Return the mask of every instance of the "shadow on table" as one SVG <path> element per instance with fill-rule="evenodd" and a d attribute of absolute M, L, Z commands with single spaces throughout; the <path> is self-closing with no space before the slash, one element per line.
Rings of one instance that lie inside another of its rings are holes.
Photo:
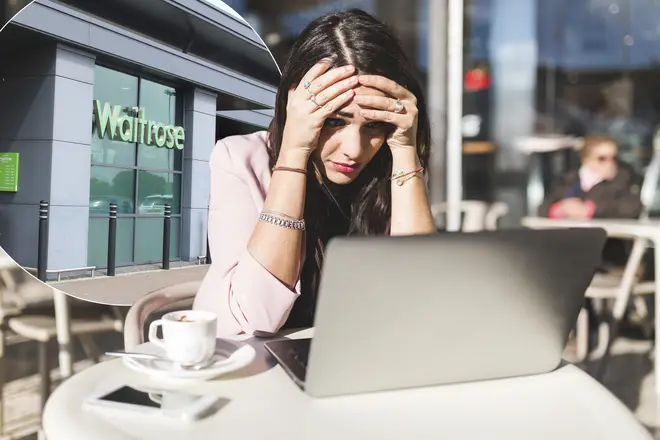
<path fill-rule="evenodd" d="M 264 347 L 264 343 L 272 340 L 285 338 L 292 334 L 300 331 L 300 329 L 294 329 L 290 330 L 283 330 L 278 333 L 276 337 L 253 337 L 240 342 L 252 346 L 256 352 L 255 360 L 249 365 L 244 368 L 233 373 L 221 376 L 218 380 L 227 380 L 244 378 L 264 373 L 277 366 L 277 362 Z"/>

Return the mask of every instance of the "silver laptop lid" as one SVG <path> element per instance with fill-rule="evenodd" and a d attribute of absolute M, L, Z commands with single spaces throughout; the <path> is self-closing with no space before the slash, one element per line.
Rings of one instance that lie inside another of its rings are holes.
<path fill-rule="evenodd" d="M 306 391 L 315 397 L 517 376 L 552 371 L 560 362 L 563 349 L 584 300 L 584 294 L 599 264 L 606 237 L 604 230 L 582 228 L 558 230 L 508 230 L 467 234 L 447 233 L 429 236 L 389 237 L 344 237 L 333 240 L 327 247 L 317 306 L 314 335 L 307 372 Z"/>

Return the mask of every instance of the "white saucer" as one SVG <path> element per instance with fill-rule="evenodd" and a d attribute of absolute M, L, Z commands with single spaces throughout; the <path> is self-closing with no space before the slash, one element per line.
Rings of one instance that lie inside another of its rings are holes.
<path fill-rule="evenodd" d="M 181 368 L 173 362 L 124 357 L 123 361 L 127 367 L 138 372 L 143 373 L 156 378 L 208 380 L 240 369 L 250 364 L 256 356 L 256 351 L 252 346 L 238 342 L 222 339 L 218 339 L 216 343 L 216 351 L 214 360 L 209 365 L 197 370 Z M 160 348 L 153 345 L 148 345 L 141 349 L 141 352 L 165 357 L 165 352 Z"/>

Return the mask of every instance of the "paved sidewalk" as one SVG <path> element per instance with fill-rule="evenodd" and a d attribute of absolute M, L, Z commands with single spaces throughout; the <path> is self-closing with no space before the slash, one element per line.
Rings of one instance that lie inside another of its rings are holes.
<path fill-rule="evenodd" d="M 49 284 L 73 297 L 86 301 L 117 306 L 129 306 L 146 294 L 161 288 L 176 284 L 193 281 L 201 281 L 208 270 L 209 265 L 197 265 L 163 270 L 145 271 L 121 274 L 114 277 L 102 276 L 48 283 Z"/>

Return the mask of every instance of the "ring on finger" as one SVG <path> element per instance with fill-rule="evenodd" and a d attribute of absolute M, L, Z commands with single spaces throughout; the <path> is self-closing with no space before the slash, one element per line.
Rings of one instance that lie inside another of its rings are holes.
<path fill-rule="evenodd" d="M 315 93 L 313 92 L 312 91 L 310 87 L 311 87 L 311 82 L 309 81 L 305 81 L 303 84 L 304 89 L 310 94 L 310 100 L 311 98 L 311 97 L 315 96 Z"/>
<path fill-rule="evenodd" d="M 396 113 L 400 113 L 403 111 L 404 107 L 403 103 L 402 102 L 400 99 L 397 99 L 393 112 Z"/>
<path fill-rule="evenodd" d="M 312 93 L 309 99 L 312 103 L 314 103 L 317 107 L 321 107 L 323 106 L 318 103 L 317 103 L 316 99 L 316 95 Z"/>

